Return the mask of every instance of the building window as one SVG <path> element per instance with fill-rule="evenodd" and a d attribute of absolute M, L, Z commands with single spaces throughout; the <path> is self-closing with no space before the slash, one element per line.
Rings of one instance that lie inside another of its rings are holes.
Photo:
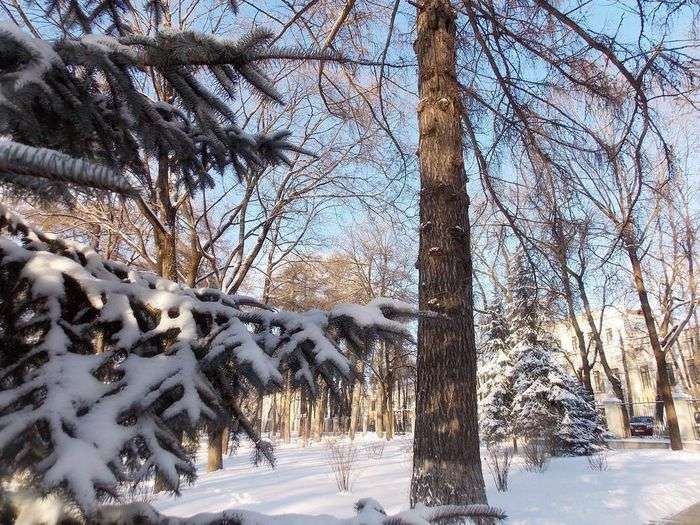
<path fill-rule="evenodd" d="M 688 370 L 691 377 L 691 381 L 695 384 L 697 384 L 700 382 L 700 378 L 698 376 L 698 371 L 696 363 L 694 359 L 692 358 L 691 358 L 687 360 Z"/>
<path fill-rule="evenodd" d="M 651 379 L 648 366 L 641 366 L 640 369 L 640 375 L 642 386 L 645 388 L 651 388 Z"/>
<path fill-rule="evenodd" d="M 594 392 L 599 393 L 605 392 L 604 391 L 604 385 L 602 377 L 600 372 L 598 371 L 594 371 L 593 373 L 594 385 Z"/>
<path fill-rule="evenodd" d="M 572 350 L 576 350 L 578 346 L 578 340 L 576 336 L 573 336 L 571 340 L 571 346 Z"/>

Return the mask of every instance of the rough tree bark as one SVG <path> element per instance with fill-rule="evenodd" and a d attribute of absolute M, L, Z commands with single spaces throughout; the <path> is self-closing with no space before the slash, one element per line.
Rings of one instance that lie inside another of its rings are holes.
<path fill-rule="evenodd" d="M 208 433 L 208 450 L 207 471 L 210 472 L 222 469 L 223 467 L 223 430 L 218 430 L 213 432 Z"/>
<path fill-rule="evenodd" d="M 476 354 L 473 319 L 472 272 L 466 179 L 464 168 L 460 92 L 456 76 L 455 13 L 447 0 L 428 0 L 419 4 L 417 18 L 417 36 L 414 47 L 418 62 L 419 102 L 418 108 L 420 175 L 421 185 L 420 200 L 419 303 L 421 310 L 436 312 L 437 316 L 420 318 L 418 329 L 417 386 L 413 471 L 411 486 L 411 504 L 422 503 L 429 505 L 464 503 L 486 503 L 479 448 L 476 387 Z"/>
<path fill-rule="evenodd" d="M 392 440 L 394 436 L 395 432 L 394 425 L 394 407 L 392 389 L 387 389 L 384 393 L 386 397 L 385 406 L 384 419 L 385 437 L 387 441 Z"/>
<path fill-rule="evenodd" d="M 384 368 L 384 387 L 382 391 L 385 400 L 384 405 L 384 422 L 385 436 L 387 440 L 393 439 L 395 433 L 394 424 L 394 401 L 393 397 L 394 393 L 395 376 L 390 358 L 390 353 L 395 351 L 392 345 L 385 344 L 383 348 Z"/>
<path fill-rule="evenodd" d="M 177 253 L 177 210 L 173 205 L 170 198 L 171 185 L 170 180 L 170 163 L 167 155 L 160 155 L 158 165 L 158 173 L 156 184 L 160 220 L 166 231 L 159 228 L 154 228 L 158 262 L 160 266 L 159 274 L 163 277 L 178 282 Z"/>

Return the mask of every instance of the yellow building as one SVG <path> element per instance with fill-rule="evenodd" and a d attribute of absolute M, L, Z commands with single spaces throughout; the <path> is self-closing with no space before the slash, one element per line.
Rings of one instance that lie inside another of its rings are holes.
<path fill-rule="evenodd" d="M 652 350 L 650 346 L 643 317 L 639 311 L 608 308 L 592 312 L 595 323 L 599 328 L 606 357 L 611 369 L 621 380 L 625 400 L 618 400 L 614 394 L 595 350 L 595 345 L 589 323 L 584 315 L 578 317 L 579 326 L 583 332 L 588 354 L 588 359 L 592 366 L 591 381 L 597 405 L 607 408 L 605 414 L 615 414 L 614 407 L 622 401 L 627 405 L 630 415 L 655 416 L 657 408 L 656 381 L 656 366 Z M 693 430 L 695 413 L 700 411 L 700 377 L 699 373 L 700 357 L 696 327 L 686 328 L 668 353 L 667 359 L 669 379 L 678 406 L 679 417 L 688 418 L 685 438 L 696 439 L 697 429 Z M 553 334 L 559 341 L 563 351 L 561 358 L 573 373 L 580 375 L 581 361 L 577 338 L 570 322 L 560 322 L 553 326 Z M 608 421 L 608 426 L 616 433 L 623 433 L 618 422 Z"/>

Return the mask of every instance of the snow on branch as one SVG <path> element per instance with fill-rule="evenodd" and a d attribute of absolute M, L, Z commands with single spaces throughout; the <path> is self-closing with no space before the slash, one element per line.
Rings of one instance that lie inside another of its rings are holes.
<path fill-rule="evenodd" d="M 32 177 L 36 179 L 45 179 L 112 191 L 121 194 L 135 194 L 135 189 L 120 175 L 110 168 L 71 157 L 56 151 L 45 148 L 36 148 L 9 141 L 0 141 L 0 174 L 16 174 Z"/>
<path fill-rule="evenodd" d="M 31 485 L 45 491 L 63 490 L 86 512 L 92 512 L 104 496 L 116 496 L 119 483 L 138 483 L 158 472 L 170 490 L 177 492 L 181 480 L 192 480 L 196 472 L 180 441 L 181 433 L 204 425 L 217 426 L 238 418 L 242 430 L 266 453 L 266 448 L 235 402 L 251 387 L 265 392 L 280 387 L 285 370 L 293 370 L 296 383 L 313 392 L 320 377 L 331 383 L 354 377 L 342 344 L 346 338 L 373 340 L 411 337 L 408 327 L 397 319 L 407 319 L 415 312 L 409 305 L 383 300 L 365 306 L 345 305 L 334 310 L 294 313 L 263 308 L 249 297 L 228 295 L 212 289 L 192 289 L 102 258 L 91 249 L 39 232 L 0 205 L 0 295 L 0 472 L 9 475 L 28 472 Z"/>
<path fill-rule="evenodd" d="M 313 154 L 289 140 L 289 130 L 279 130 L 262 133 L 247 133 L 238 126 L 232 106 L 241 79 L 265 98 L 281 103 L 283 98 L 265 70 L 267 63 L 278 60 L 336 59 L 332 53 L 296 49 L 276 49 L 270 45 L 272 36 L 268 31 L 257 29 L 245 32 L 236 40 L 198 32 L 160 28 L 152 34 L 105 35 L 86 31 L 54 40 L 36 38 L 9 24 L 0 24 L 0 45 L 4 65 L 0 73 L 0 132 L 24 148 L 9 143 L 3 147 L 3 164 L 11 164 L 0 168 L 0 183 L 9 188 L 27 189 L 34 183 L 27 176 L 48 178 L 129 193 L 131 188 L 122 173 L 131 173 L 142 182 L 148 182 L 147 164 L 150 159 L 167 154 L 180 183 L 192 192 L 203 185 L 213 186 L 212 171 L 232 170 L 240 177 L 247 172 L 282 163 L 290 164 L 289 153 Z M 142 83 L 145 68 L 150 68 L 169 88 L 174 97 L 166 101 L 153 99 L 144 93 Z"/>

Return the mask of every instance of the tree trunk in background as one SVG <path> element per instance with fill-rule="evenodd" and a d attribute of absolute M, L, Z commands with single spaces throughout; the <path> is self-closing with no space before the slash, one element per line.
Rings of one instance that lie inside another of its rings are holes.
<path fill-rule="evenodd" d="M 619 345 L 620 349 L 623 368 L 623 372 L 625 377 L 625 382 L 628 394 L 630 396 L 628 408 L 628 414 L 630 418 L 634 416 L 634 404 L 632 403 L 631 396 L 632 389 L 630 380 L 629 369 L 626 352 L 626 348 L 621 334 L 618 330 Z"/>
<path fill-rule="evenodd" d="M 384 419 L 385 423 L 384 425 L 385 429 L 385 436 L 387 440 L 393 439 L 395 433 L 394 422 L 394 413 L 393 392 L 393 388 L 389 387 L 385 393 L 386 402 L 385 405 L 386 410 Z"/>
<path fill-rule="evenodd" d="M 314 406 L 312 397 L 308 395 L 307 402 L 307 411 L 304 430 L 305 436 L 305 441 L 307 442 L 311 439 L 312 435 L 312 428 L 313 406 Z"/>
<path fill-rule="evenodd" d="M 473 319 L 472 272 L 466 179 L 464 167 L 461 116 L 463 111 L 456 74 L 455 13 L 447 0 L 426 0 L 418 6 L 417 37 L 414 46 L 418 62 L 419 102 L 418 109 L 420 172 L 421 187 L 420 196 L 419 301 L 420 310 L 440 313 L 440 317 L 420 317 L 418 328 L 416 415 L 410 504 L 423 503 L 427 505 L 486 503 L 479 447 L 476 386 L 476 354 Z"/>
<path fill-rule="evenodd" d="M 263 418 L 264 398 L 263 394 L 258 393 L 256 403 L 256 415 L 255 426 L 258 432 L 258 435 L 262 435 L 264 430 L 263 425 Z"/>
<path fill-rule="evenodd" d="M 682 450 L 683 446 L 671 388 L 668 379 L 666 356 L 659 339 L 653 314 L 649 301 L 645 285 L 640 261 L 637 252 L 636 245 L 629 236 L 624 236 L 625 246 L 631 265 L 635 289 L 638 295 L 647 330 L 650 343 L 653 351 L 657 369 L 657 394 L 663 402 L 672 450 Z"/>
<path fill-rule="evenodd" d="M 620 378 L 614 375 L 608 361 L 599 329 L 595 322 L 583 279 L 576 277 L 588 324 L 595 342 L 597 352 L 600 358 L 600 361 L 607 378 L 611 385 L 614 395 L 621 401 L 621 412 L 625 437 L 630 436 L 630 422 L 629 413 Z"/>
<path fill-rule="evenodd" d="M 282 394 L 281 422 L 281 438 L 284 443 L 289 443 L 291 440 L 291 411 L 292 395 L 293 395 L 291 382 L 291 372 L 288 371 L 285 378 L 284 390 Z"/>
<path fill-rule="evenodd" d="M 208 449 L 207 472 L 212 472 L 223 468 L 223 458 L 222 454 L 223 444 L 223 430 L 216 430 L 218 431 L 208 433 Z"/>
<path fill-rule="evenodd" d="M 383 393 L 385 401 L 384 408 L 384 421 L 385 435 L 387 440 L 393 439 L 395 431 L 394 426 L 394 403 L 393 395 L 395 380 L 394 372 L 392 366 L 390 355 L 396 352 L 396 348 L 392 345 L 388 344 L 384 346 L 384 376 L 385 380 Z"/>
<path fill-rule="evenodd" d="M 700 372 L 700 320 L 698 314 L 698 309 L 696 308 L 693 313 L 694 325 L 694 335 L 693 339 L 694 343 L 694 349 L 692 349 L 694 357 L 694 361 L 698 364 L 698 369 Z M 693 379 L 700 384 L 700 375 L 698 375 Z"/>
<path fill-rule="evenodd" d="M 314 433 L 314 440 L 320 441 L 322 437 L 324 430 L 325 417 L 327 409 L 328 386 L 322 386 L 316 403 L 315 410 Z"/>
<path fill-rule="evenodd" d="M 354 439 L 359 419 L 361 413 L 361 404 L 363 392 L 364 370 L 364 361 L 360 365 L 360 376 L 361 380 L 355 382 L 352 392 L 351 409 L 349 428 L 349 436 L 352 441 Z"/>
<path fill-rule="evenodd" d="M 158 156 L 158 171 L 156 180 L 157 200 L 159 211 L 160 224 L 165 227 L 165 231 L 154 226 L 154 234 L 160 275 L 165 278 L 176 282 L 178 281 L 177 260 L 177 211 L 170 200 L 170 162 L 168 154 Z M 165 490 L 165 483 L 156 469 L 154 484 L 154 492 L 160 492 Z"/>
<path fill-rule="evenodd" d="M 591 366 L 588 357 L 588 352 L 583 332 L 581 329 L 576 316 L 574 301 L 568 274 L 565 267 L 563 273 L 564 293 L 567 305 L 568 314 L 569 320 L 575 333 L 577 341 L 577 345 L 581 362 L 581 377 L 583 385 L 592 396 L 593 390 L 591 378 Z"/>
<path fill-rule="evenodd" d="M 272 400 L 271 404 L 269 422 L 270 420 L 270 430 L 269 432 L 271 437 L 276 435 L 278 427 L 278 418 L 277 399 L 277 395 L 276 393 L 272 395 Z"/>
<path fill-rule="evenodd" d="M 222 434 L 222 455 L 227 456 L 230 454 L 231 450 L 230 434 L 229 427 L 224 427 Z"/>
<path fill-rule="evenodd" d="M 154 227 L 158 261 L 160 268 L 160 275 L 165 278 L 177 282 L 178 278 L 177 257 L 177 211 L 170 199 L 171 186 L 169 176 L 170 172 L 169 159 L 167 155 L 161 155 L 158 160 L 158 173 L 156 181 L 157 196 L 160 220 L 166 231 Z"/>
<path fill-rule="evenodd" d="M 384 438 L 384 421 L 385 403 L 385 399 L 382 385 L 379 382 L 377 389 L 378 394 L 376 398 L 375 405 L 375 432 L 378 438 Z"/>

